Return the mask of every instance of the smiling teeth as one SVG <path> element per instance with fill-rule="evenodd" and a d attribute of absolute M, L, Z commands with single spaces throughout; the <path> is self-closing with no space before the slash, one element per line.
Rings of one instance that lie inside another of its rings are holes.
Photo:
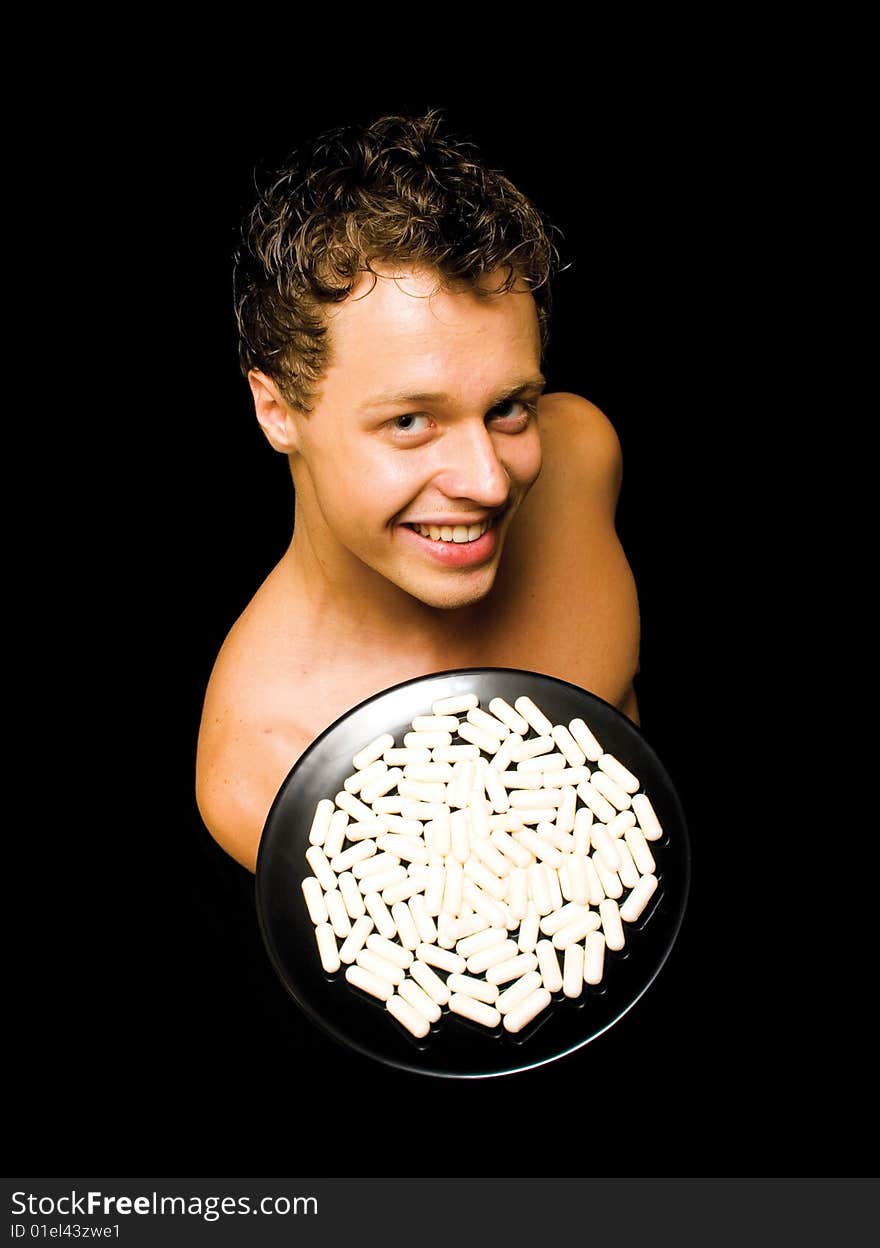
<path fill-rule="evenodd" d="M 474 541 L 487 531 L 491 523 L 491 519 L 482 523 L 470 525 L 444 526 L 427 525 L 415 524 L 411 526 L 422 535 L 436 541 L 463 543 Z"/>

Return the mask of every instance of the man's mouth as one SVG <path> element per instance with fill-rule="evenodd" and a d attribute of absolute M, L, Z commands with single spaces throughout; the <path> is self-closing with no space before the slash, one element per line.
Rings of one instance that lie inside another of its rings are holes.
<path fill-rule="evenodd" d="M 430 525 L 415 523 L 408 523 L 405 527 L 411 528 L 422 536 L 434 541 L 449 542 L 460 544 L 472 542 L 480 538 L 489 528 L 493 522 L 493 517 L 482 522 L 469 525 Z"/>

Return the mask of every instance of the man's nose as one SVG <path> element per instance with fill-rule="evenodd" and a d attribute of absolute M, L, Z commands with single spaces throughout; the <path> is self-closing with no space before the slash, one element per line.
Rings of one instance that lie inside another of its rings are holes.
<path fill-rule="evenodd" d="M 480 421 L 462 423 L 448 439 L 444 439 L 445 463 L 436 480 L 436 484 L 448 498 L 471 501 L 483 507 L 499 507 L 507 501 L 510 488 L 510 476 L 497 455 L 495 446 L 486 425 Z"/>

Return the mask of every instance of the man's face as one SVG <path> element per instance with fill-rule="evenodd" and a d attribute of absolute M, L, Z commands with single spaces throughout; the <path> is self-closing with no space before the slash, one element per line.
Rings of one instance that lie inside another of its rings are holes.
<path fill-rule="evenodd" d="M 439 290 L 435 273 L 406 266 L 395 272 L 386 266 L 374 288 L 367 274 L 345 302 L 329 314 L 333 364 L 323 380 L 317 403 L 309 418 L 297 417 L 299 452 L 292 461 L 298 508 L 307 507 L 310 536 L 326 566 L 342 572 L 353 557 L 423 603 L 448 610 L 482 599 L 493 586 L 510 523 L 541 469 L 541 445 L 536 416 L 530 411 L 542 389 L 539 328 L 533 296 L 523 287 L 485 300 L 470 290 Z M 411 526 L 435 526 L 434 537 L 419 535 Z M 379 401 L 389 394 L 415 397 Z M 484 285 L 498 286 L 495 274 Z"/>

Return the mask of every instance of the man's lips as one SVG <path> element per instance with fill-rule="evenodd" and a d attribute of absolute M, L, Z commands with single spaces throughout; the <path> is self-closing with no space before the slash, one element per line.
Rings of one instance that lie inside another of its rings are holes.
<path fill-rule="evenodd" d="M 472 541 L 462 542 L 424 537 L 409 526 L 409 522 L 401 524 L 398 527 L 405 540 L 412 541 L 415 549 L 431 558 L 441 566 L 456 567 L 475 565 L 484 562 L 494 554 L 498 544 L 498 517 L 496 516 L 484 534 Z M 454 528 L 454 525 L 444 526 Z"/>

